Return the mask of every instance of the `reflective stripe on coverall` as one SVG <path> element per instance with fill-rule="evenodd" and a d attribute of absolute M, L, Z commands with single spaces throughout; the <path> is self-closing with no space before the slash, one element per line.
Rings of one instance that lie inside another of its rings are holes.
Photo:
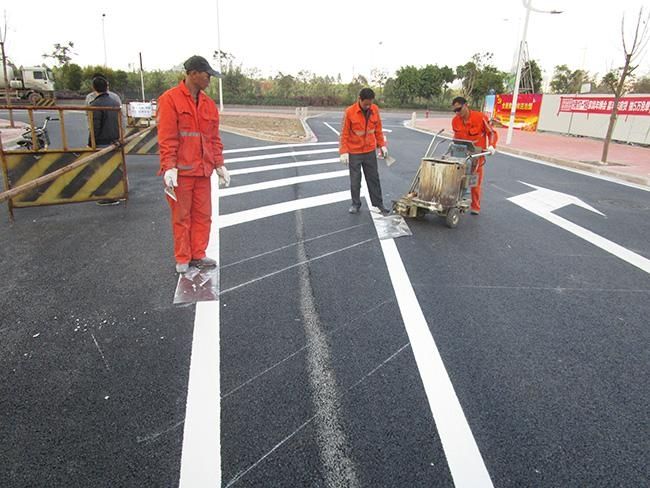
<path fill-rule="evenodd" d="M 179 85 L 167 91 L 159 98 L 157 111 L 158 137 L 160 152 L 160 175 L 170 168 L 178 168 L 178 185 L 175 189 L 178 202 L 167 197 L 171 210 L 175 257 L 177 263 L 183 263 L 204 258 L 209 238 L 211 223 L 211 193 L 210 176 L 215 169 L 223 165 L 223 147 L 219 134 L 219 115 L 215 102 L 200 90 L 196 104 L 183 80 Z"/>

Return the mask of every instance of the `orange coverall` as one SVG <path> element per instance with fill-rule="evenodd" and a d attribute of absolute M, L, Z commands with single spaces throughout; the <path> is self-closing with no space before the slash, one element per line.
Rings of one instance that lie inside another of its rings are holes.
<path fill-rule="evenodd" d="M 171 210 L 175 257 L 177 263 L 187 263 L 191 260 L 199 260 L 205 257 L 209 238 L 211 223 L 211 191 L 210 176 L 215 169 L 223 165 L 223 146 L 219 134 L 219 115 L 215 102 L 200 90 L 198 97 L 198 103 L 194 101 L 183 80 L 179 85 L 167 91 L 159 98 L 157 111 L 158 137 L 160 152 L 160 175 L 170 168 L 178 168 L 178 185 L 175 189 L 178 202 L 167 197 Z"/>
<path fill-rule="evenodd" d="M 495 147 L 498 139 L 498 134 L 491 125 L 486 115 L 481 112 L 470 110 L 468 120 L 464 121 L 462 117 L 458 113 L 452 120 L 452 127 L 455 139 L 460 139 L 472 141 L 477 148 L 485 149 L 490 145 Z M 475 161 L 478 178 L 478 184 L 471 188 L 472 201 L 471 210 L 478 212 L 480 211 L 481 185 L 483 180 L 483 166 L 486 158 L 482 157 Z"/>

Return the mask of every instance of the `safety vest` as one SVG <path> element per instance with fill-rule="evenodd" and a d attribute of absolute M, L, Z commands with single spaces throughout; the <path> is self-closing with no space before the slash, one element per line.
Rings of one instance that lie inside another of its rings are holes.
<path fill-rule="evenodd" d="M 215 102 L 200 90 L 198 97 L 198 105 L 193 99 L 184 81 L 180 81 L 179 85 L 165 92 L 158 100 L 157 114 L 158 137 L 160 157 L 160 175 L 170 168 L 177 168 L 179 175 L 188 176 L 210 176 L 215 168 L 223 165 L 223 146 L 219 133 L 219 115 Z"/>
<path fill-rule="evenodd" d="M 370 113 L 367 119 L 358 102 L 356 102 L 347 108 L 344 115 L 340 137 L 340 145 L 339 150 L 340 154 L 348 153 L 353 154 L 360 154 L 370 152 L 386 145 L 383 133 L 381 119 L 378 107 L 373 103 L 369 109 Z"/>

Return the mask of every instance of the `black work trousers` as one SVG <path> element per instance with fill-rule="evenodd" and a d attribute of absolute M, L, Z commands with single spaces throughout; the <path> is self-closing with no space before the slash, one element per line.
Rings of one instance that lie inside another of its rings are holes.
<path fill-rule="evenodd" d="M 376 151 L 366 152 L 368 153 L 356 154 L 349 154 L 349 164 L 350 186 L 352 200 L 352 204 L 357 207 L 361 206 L 360 192 L 361 182 L 361 173 L 362 167 L 372 205 L 378 207 L 383 207 L 383 200 L 377 164 L 377 158 Z"/>

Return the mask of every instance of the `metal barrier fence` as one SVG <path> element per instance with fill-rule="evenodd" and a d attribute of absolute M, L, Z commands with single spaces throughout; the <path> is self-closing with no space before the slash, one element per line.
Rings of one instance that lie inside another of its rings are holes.
<path fill-rule="evenodd" d="M 121 116 L 118 117 L 119 131 L 119 140 L 108 146 L 99 149 L 95 141 L 93 111 L 121 111 L 121 107 L 65 106 L 37 107 L 11 105 L 12 110 L 26 110 L 29 122 L 28 137 L 22 139 L 22 147 L 15 149 L 0 149 L 5 192 L 0 193 L 0 202 L 7 200 L 11 220 L 15 219 L 13 209 L 17 208 L 112 199 L 128 199 L 128 192 L 125 145 L 144 137 L 142 132 L 150 132 L 150 128 L 131 132 L 125 137 Z M 88 120 L 88 145 L 73 148 L 69 143 L 65 122 L 66 116 L 73 111 L 84 111 Z M 61 148 L 51 149 L 49 133 L 36 126 L 34 120 L 34 111 L 48 111 L 58 113 L 60 123 L 60 134 Z M 6 110 L 8 106 L 0 106 L 0 110 Z"/>

